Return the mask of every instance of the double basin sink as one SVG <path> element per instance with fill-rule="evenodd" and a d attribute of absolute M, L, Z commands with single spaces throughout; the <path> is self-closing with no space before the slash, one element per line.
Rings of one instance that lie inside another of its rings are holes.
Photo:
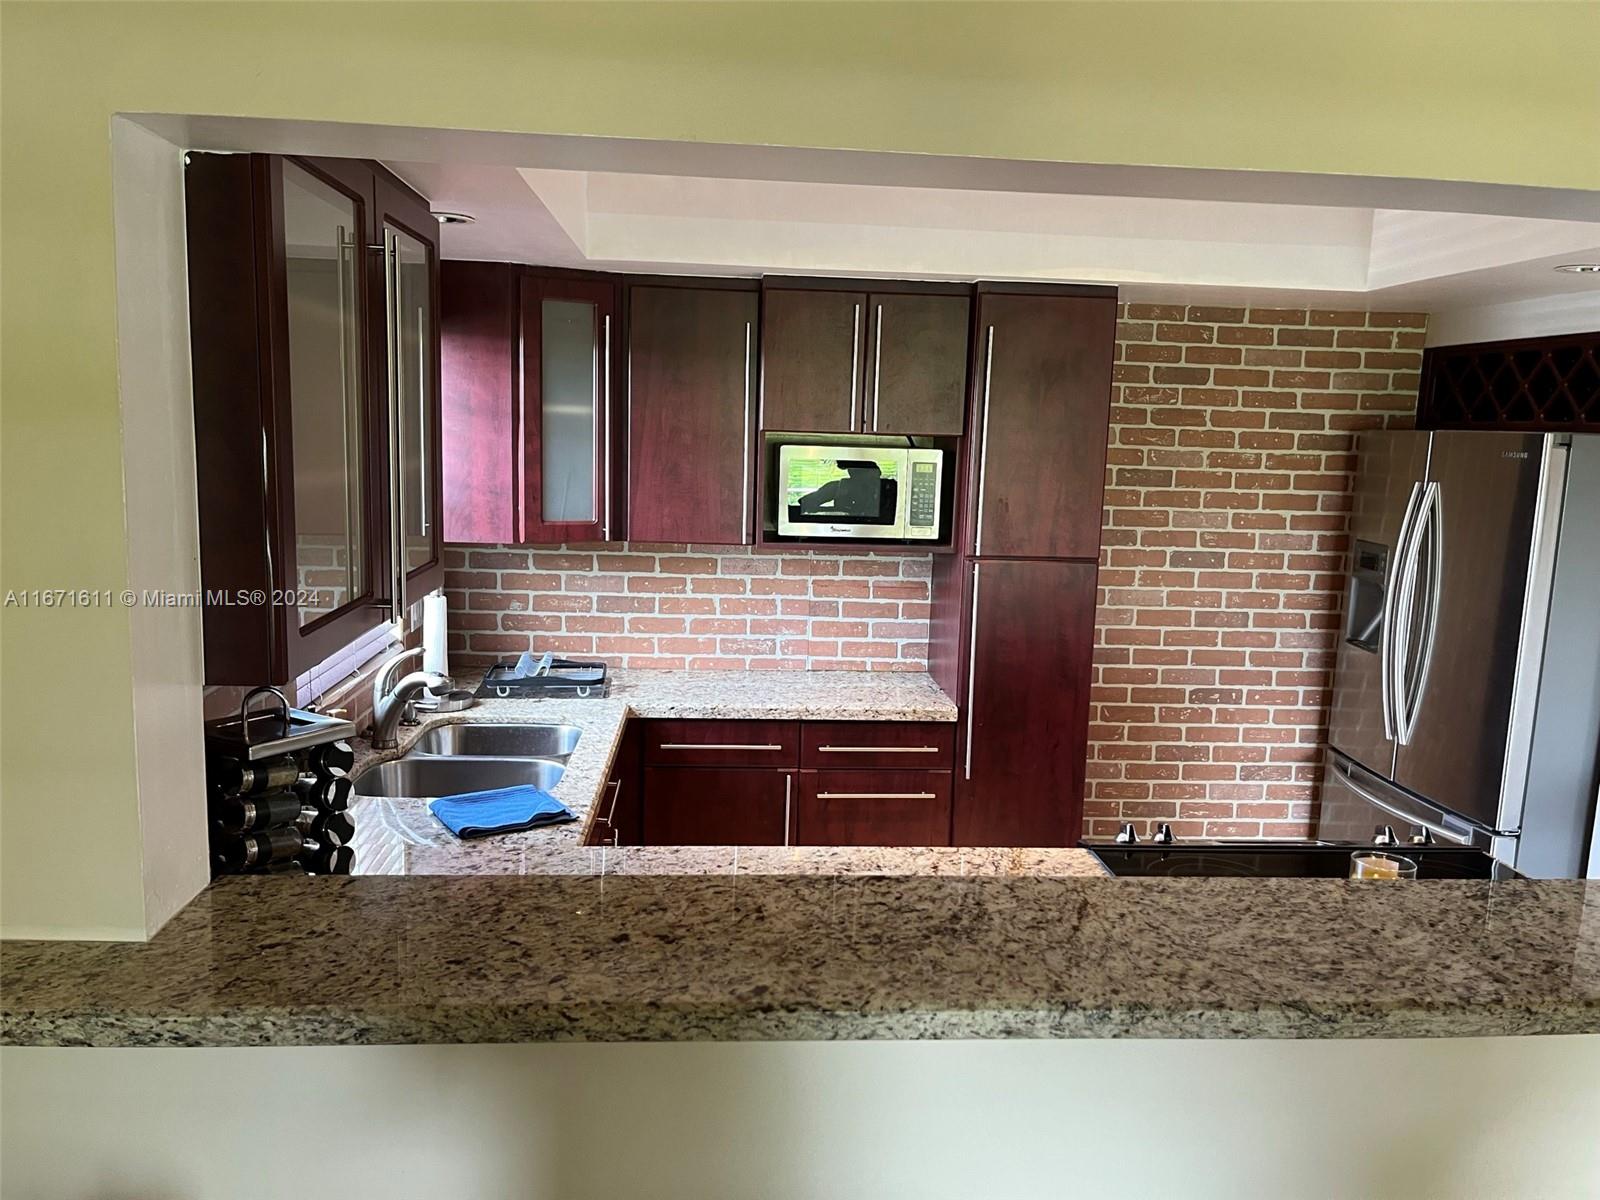
<path fill-rule="evenodd" d="M 449 724 L 428 729 L 405 757 L 370 767 L 355 780 L 354 791 L 359 796 L 398 798 L 429 798 L 527 784 L 549 790 L 562 777 L 566 763 L 582 733 L 576 726 L 557 724 Z"/>

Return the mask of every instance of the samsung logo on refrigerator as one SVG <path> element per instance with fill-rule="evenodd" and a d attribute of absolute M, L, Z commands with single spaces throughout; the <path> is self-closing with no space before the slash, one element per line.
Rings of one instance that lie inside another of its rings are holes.
<path fill-rule="evenodd" d="M 1527 459 L 1531 456 L 1528 451 L 1508 451 L 1501 452 L 1501 457 L 1505 459 Z"/>

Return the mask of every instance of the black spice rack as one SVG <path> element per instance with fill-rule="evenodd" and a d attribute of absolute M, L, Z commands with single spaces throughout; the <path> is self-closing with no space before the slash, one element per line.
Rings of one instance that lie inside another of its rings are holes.
<path fill-rule="evenodd" d="M 246 694 L 237 717 L 209 723 L 206 728 L 207 775 L 212 875 L 273 873 L 349 874 L 353 864 L 354 823 L 348 811 L 353 786 L 348 774 L 355 758 L 347 739 L 355 735 L 355 725 L 339 718 L 291 708 L 281 690 L 262 686 Z M 257 697 L 275 696 L 277 705 L 253 711 L 250 706 Z"/>

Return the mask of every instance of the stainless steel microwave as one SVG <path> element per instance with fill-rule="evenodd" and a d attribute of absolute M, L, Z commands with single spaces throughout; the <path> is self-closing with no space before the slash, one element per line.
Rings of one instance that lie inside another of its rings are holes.
<path fill-rule="evenodd" d="M 930 541 L 939 538 L 945 450 L 902 446 L 783 444 L 778 447 L 777 494 L 777 533 L 783 537 L 826 539 L 852 538 L 903 541 Z"/>

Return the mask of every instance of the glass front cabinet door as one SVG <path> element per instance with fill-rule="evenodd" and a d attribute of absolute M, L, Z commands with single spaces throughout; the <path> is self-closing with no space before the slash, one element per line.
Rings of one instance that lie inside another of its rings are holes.
<path fill-rule="evenodd" d="M 438 311 L 439 259 L 436 221 L 415 195 L 380 176 L 375 190 L 384 276 L 384 351 L 381 377 L 386 381 L 392 512 L 390 561 L 395 574 L 392 589 L 409 606 L 442 583 L 439 346 Z"/>
<path fill-rule="evenodd" d="M 610 419 L 615 335 L 616 289 L 612 284 L 527 273 L 520 280 L 521 397 L 517 406 L 522 444 L 519 539 L 530 544 L 612 540 L 614 517 L 612 495 L 612 423 Z"/>
<path fill-rule="evenodd" d="M 185 157 L 191 336 L 206 679 L 210 685 L 288 684 L 391 618 L 442 582 L 439 479 L 438 234 L 425 202 L 377 163 L 267 155 L 194 153 Z"/>

